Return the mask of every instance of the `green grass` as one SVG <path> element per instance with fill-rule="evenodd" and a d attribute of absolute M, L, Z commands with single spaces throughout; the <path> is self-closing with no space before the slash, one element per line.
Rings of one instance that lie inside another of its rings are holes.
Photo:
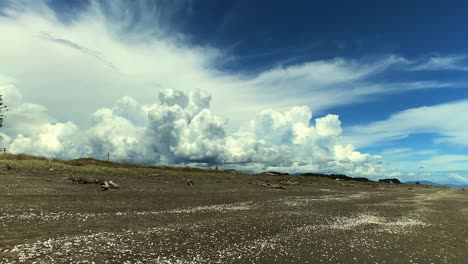
<path fill-rule="evenodd" d="M 48 159 L 44 157 L 33 156 L 24 154 L 5 154 L 0 156 L 0 169 L 4 169 L 7 165 L 16 172 L 38 173 L 39 174 L 47 173 L 62 174 L 65 176 L 84 176 L 100 178 L 105 177 L 121 176 L 138 178 L 145 177 L 157 177 L 166 181 L 190 180 L 209 183 L 235 182 L 242 183 L 254 183 L 259 182 L 278 183 L 292 179 L 300 183 L 317 182 L 334 183 L 328 179 L 320 177 L 289 176 L 287 175 L 267 175 L 247 174 L 238 172 L 188 167 L 154 166 L 147 166 L 134 164 L 110 162 L 88 158 L 71 160 Z M 52 167 L 53 172 L 49 172 Z"/>

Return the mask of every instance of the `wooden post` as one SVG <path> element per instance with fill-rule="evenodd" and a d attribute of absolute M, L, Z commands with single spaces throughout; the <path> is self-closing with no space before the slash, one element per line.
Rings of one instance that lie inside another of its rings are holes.
<path fill-rule="evenodd" d="M 107 153 L 108 161 L 110 161 L 110 153 Z"/>
<path fill-rule="evenodd" d="M 3 148 L 3 154 L 6 154 L 6 148 Z"/>

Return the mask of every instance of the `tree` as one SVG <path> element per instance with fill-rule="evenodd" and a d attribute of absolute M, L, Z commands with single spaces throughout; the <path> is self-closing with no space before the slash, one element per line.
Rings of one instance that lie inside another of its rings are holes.
<path fill-rule="evenodd" d="M 5 117 L 5 112 L 9 111 L 8 110 L 6 105 L 4 105 L 3 101 L 3 97 L 4 96 L 0 95 L 0 128 L 4 127 L 3 126 L 3 123 L 4 119 L 6 116 Z M 0 136 L 0 140 L 3 140 L 3 138 L 4 137 Z"/>

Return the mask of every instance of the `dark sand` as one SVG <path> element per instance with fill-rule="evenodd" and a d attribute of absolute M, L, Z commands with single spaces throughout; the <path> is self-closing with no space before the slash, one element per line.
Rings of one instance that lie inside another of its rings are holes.
<path fill-rule="evenodd" d="M 251 181 L 194 181 L 194 186 L 188 186 L 184 180 L 172 180 L 167 176 L 158 175 L 137 177 L 117 176 L 113 177 L 123 188 L 102 192 L 98 185 L 83 185 L 73 184 L 58 172 L 50 173 L 14 172 L 0 173 L 0 263 L 69 263 L 282 263 L 468 263 L 468 191 L 456 189 L 416 186 L 410 191 L 407 185 L 348 183 L 325 179 L 284 186 L 288 189 L 273 189 L 257 185 L 254 175 Z"/>

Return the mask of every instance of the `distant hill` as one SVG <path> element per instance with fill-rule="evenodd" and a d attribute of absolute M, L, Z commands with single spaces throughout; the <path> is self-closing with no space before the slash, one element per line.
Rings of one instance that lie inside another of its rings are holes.
<path fill-rule="evenodd" d="M 416 184 L 418 183 L 422 185 L 427 185 L 438 186 L 442 186 L 441 184 L 434 182 L 426 180 L 422 180 L 420 181 L 408 181 L 403 183 L 408 184 Z"/>
<path fill-rule="evenodd" d="M 304 174 L 299 174 L 299 176 L 319 177 L 325 177 L 333 179 L 338 179 L 346 181 L 354 180 L 355 181 L 366 182 L 370 182 L 372 181 L 367 178 L 363 177 L 355 177 L 355 178 L 344 175 L 338 174 L 330 174 L 312 173 L 302 173 Z"/>
<path fill-rule="evenodd" d="M 380 179 L 377 181 L 381 182 L 386 183 L 401 184 L 400 180 L 396 178 L 388 178 L 384 179 Z"/>
<path fill-rule="evenodd" d="M 424 185 L 439 186 L 443 186 L 455 188 L 468 188 L 468 184 L 443 184 L 430 181 L 426 180 L 422 180 L 420 181 L 413 181 L 403 182 L 406 184 L 416 184 L 419 182 L 419 184 Z"/>

